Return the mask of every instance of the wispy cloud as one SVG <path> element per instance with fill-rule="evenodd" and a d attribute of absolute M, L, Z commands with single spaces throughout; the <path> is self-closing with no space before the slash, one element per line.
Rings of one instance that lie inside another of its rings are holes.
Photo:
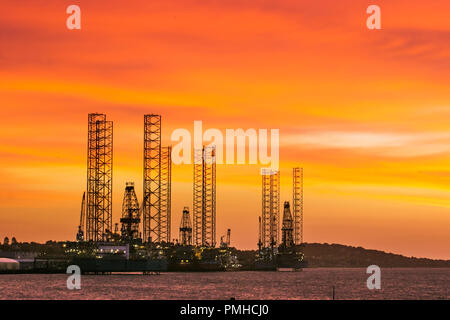
<path fill-rule="evenodd" d="M 331 131 L 320 131 L 286 135 L 281 137 L 281 142 L 283 145 L 296 146 L 303 148 L 334 149 L 351 149 L 362 152 L 381 154 L 385 156 L 398 157 L 408 157 L 423 156 L 450 152 L 450 132 L 422 133 L 395 133 L 361 132 Z"/>

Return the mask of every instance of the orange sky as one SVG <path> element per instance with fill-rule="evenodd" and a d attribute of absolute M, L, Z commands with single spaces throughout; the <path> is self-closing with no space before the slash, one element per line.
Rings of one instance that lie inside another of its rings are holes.
<path fill-rule="evenodd" d="M 450 259 L 450 74 L 450 3 L 445 0 L 426 1 L 282 0 L 73 1 L 2 1 L 0 15 L 0 237 L 16 236 L 19 241 L 74 240 L 78 222 L 81 196 L 86 184 L 86 158 L 87 112 L 103 112 L 114 122 L 114 221 L 118 223 L 125 181 L 136 181 L 138 197 L 142 197 L 142 163 L 143 113 L 162 113 L 164 139 L 167 144 L 173 128 L 192 128 L 194 120 L 202 120 L 204 128 L 257 128 L 280 129 L 281 149 L 282 201 L 291 199 L 291 167 L 301 165 L 305 172 L 305 241 L 310 242 L 344 243 L 409 255 Z M 260 212 L 260 179 L 258 166 L 221 165 L 217 170 L 217 234 L 222 236 L 229 226 L 232 230 L 232 244 L 242 248 L 255 248 L 257 240 L 257 218 Z M 192 167 L 185 165 L 173 167 L 173 230 L 177 230 L 183 206 L 192 206 Z M 366 8 L 370 3 L 381 6 L 382 30 L 366 29 Z M 81 8 L 82 30 L 66 29 L 66 6 L 77 3 Z"/>

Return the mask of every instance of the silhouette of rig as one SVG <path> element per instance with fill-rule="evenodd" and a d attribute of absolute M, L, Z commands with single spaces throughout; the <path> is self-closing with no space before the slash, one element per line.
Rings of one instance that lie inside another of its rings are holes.
<path fill-rule="evenodd" d="M 91 260 L 84 260 L 84 267 L 89 270 L 94 269 L 92 259 L 103 259 L 103 269 L 108 270 L 117 262 L 105 263 L 114 255 L 123 255 L 128 259 L 144 259 L 148 262 L 165 260 L 173 270 L 223 270 L 240 266 L 230 248 L 230 228 L 225 239 L 221 237 L 220 246 L 216 248 L 216 157 L 215 146 L 203 146 L 201 150 L 194 149 L 192 221 L 188 207 L 184 207 L 177 240 L 171 239 L 172 195 L 172 146 L 162 146 L 161 115 L 153 114 L 144 115 L 143 172 L 143 192 L 141 205 L 138 200 L 133 182 L 126 182 L 120 224 L 116 223 L 113 231 L 112 216 L 113 158 L 113 122 L 108 120 L 105 114 L 91 113 L 88 117 L 87 186 L 82 198 L 81 212 L 75 246 L 70 246 L 72 252 L 77 252 L 80 256 L 89 252 Z M 259 230 L 258 253 L 255 262 L 255 269 L 269 269 L 291 267 L 298 270 L 304 262 L 301 247 L 303 240 L 303 168 L 293 168 L 293 176 L 292 215 L 289 202 L 285 202 L 280 241 L 280 172 L 267 169 L 262 170 L 262 213 L 259 219 Z"/>

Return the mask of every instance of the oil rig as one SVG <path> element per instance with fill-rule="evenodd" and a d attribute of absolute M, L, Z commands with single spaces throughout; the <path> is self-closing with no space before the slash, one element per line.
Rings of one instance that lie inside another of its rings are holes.
<path fill-rule="evenodd" d="M 268 270 L 291 271 L 300 270 L 308 265 L 304 258 L 303 249 L 303 168 L 295 167 L 292 172 L 292 214 L 289 201 L 284 201 L 283 217 L 281 231 L 281 242 L 279 238 L 280 222 L 280 171 L 274 171 L 270 169 L 262 170 L 262 213 L 259 219 L 259 228 L 258 251 L 256 256 L 254 269 L 259 270 Z"/>
<path fill-rule="evenodd" d="M 82 198 L 80 219 L 75 243 L 68 244 L 67 250 L 73 257 L 73 261 L 85 272 L 116 272 L 139 271 L 145 272 L 162 271 L 219 271 L 238 265 L 234 256 L 230 254 L 230 231 L 229 229 L 226 246 L 222 240 L 220 247 L 216 247 L 216 159 L 214 146 L 204 146 L 199 150 L 194 150 L 193 181 L 193 202 L 192 221 L 188 206 L 183 209 L 178 240 L 172 240 L 171 218 L 172 186 L 172 146 L 162 146 L 161 115 L 153 114 L 144 115 L 143 197 L 140 204 L 136 194 L 134 182 L 126 182 L 123 199 L 120 232 L 118 222 L 113 227 L 112 210 L 113 152 L 113 122 L 108 120 L 105 114 L 93 113 L 88 116 L 87 186 Z"/>
<path fill-rule="evenodd" d="M 121 238 L 130 242 L 137 239 L 141 238 L 139 231 L 139 226 L 141 219 L 140 217 L 141 213 L 139 205 L 135 191 L 133 182 L 127 182 L 126 184 L 122 207 L 122 216 L 120 220 L 121 224 Z"/>
<path fill-rule="evenodd" d="M 194 148 L 192 212 L 187 205 L 183 209 L 177 239 L 172 239 L 172 146 L 162 146 L 161 115 L 153 114 L 144 114 L 143 175 L 143 194 L 140 202 L 134 181 L 125 182 L 121 212 L 118 222 L 113 224 L 112 198 L 113 182 L 113 122 L 107 119 L 106 114 L 92 113 L 88 115 L 87 164 L 86 190 L 82 193 L 80 216 L 75 241 L 57 242 L 49 241 L 25 272 L 65 272 L 68 265 L 78 265 L 83 273 L 139 272 L 150 273 L 165 271 L 231 271 L 238 270 L 285 271 L 300 270 L 307 265 L 303 253 L 303 168 L 297 167 L 292 169 L 292 202 L 284 201 L 282 220 L 280 217 L 280 170 L 262 169 L 262 211 L 259 217 L 258 248 L 255 258 L 231 246 L 231 229 L 216 242 L 216 146 L 210 145 Z M 246 264 L 242 267 L 237 258 L 238 254 Z"/>

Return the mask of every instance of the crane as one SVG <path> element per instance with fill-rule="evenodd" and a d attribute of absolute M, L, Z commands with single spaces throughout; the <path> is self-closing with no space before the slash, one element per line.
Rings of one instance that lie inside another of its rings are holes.
<path fill-rule="evenodd" d="M 227 231 L 226 240 L 224 241 L 225 236 L 221 236 L 220 240 L 221 246 L 222 248 L 226 248 L 230 246 L 230 241 L 231 229 L 228 229 Z"/>
<path fill-rule="evenodd" d="M 262 246 L 262 234 L 261 219 L 261 215 L 259 218 L 259 227 L 258 234 L 259 238 L 258 243 L 259 252 L 261 252 Z"/>
<path fill-rule="evenodd" d="M 84 232 L 85 214 L 85 192 L 83 192 L 81 208 L 80 223 L 78 229 L 78 231 L 76 237 L 77 241 L 84 241 Z"/>

